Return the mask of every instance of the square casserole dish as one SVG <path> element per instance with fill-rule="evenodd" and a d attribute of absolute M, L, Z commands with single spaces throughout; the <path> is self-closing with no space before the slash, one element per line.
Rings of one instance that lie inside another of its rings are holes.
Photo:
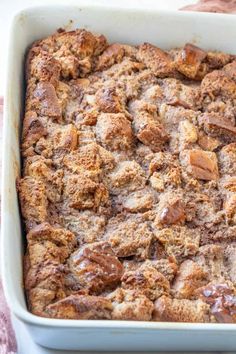
<path fill-rule="evenodd" d="M 20 151 L 19 147 L 22 115 L 24 100 L 24 64 L 26 49 L 34 41 L 50 35 L 61 27 L 68 29 L 83 28 L 106 35 L 110 42 L 121 42 L 131 44 L 136 44 L 147 41 L 166 49 L 182 46 L 187 42 L 191 42 L 205 49 L 212 50 L 218 50 L 236 54 L 236 17 L 232 15 L 209 14 L 205 13 L 170 12 L 144 9 L 126 9 L 116 6 L 108 6 L 87 5 L 83 2 L 73 6 L 56 6 L 30 8 L 19 13 L 14 19 L 11 30 L 8 58 L 7 85 L 5 99 L 2 175 L 2 212 L 1 259 L 4 288 L 8 303 L 15 316 L 25 324 L 36 342 L 46 347 L 57 349 L 102 350 L 130 350 L 135 351 L 182 350 L 236 350 L 236 324 L 177 323 L 91 320 L 66 320 L 42 318 L 31 314 L 27 309 L 22 282 L 22 260 L 24 249 L 24 238 L 22 231 L 15 181 L 20 174 Z"/>

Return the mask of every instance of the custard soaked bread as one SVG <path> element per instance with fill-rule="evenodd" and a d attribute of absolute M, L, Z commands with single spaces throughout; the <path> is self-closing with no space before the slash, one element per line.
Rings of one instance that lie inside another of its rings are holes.
<path fill-rule="evenodd" d="M 216 52 L 207 52 L 189 43 L 182 48 L 165 51 L 150 43 L 133 46 L 117 43 L 109 44 L 103 35 L 96 35 L 84 30 L 70 32 L 60 31 L 54 35 L 35 43 L 29 51 L 26 64 L 27 87 L 22 139 L 23 173 L 17 183 L 23 218 L 27 235 L 27 248 L 25 256 L 24 279 L 29 309 L 36 315 L 55 318 L 140 320 L 198 322 L 236 322 L 236 128 L 235 124 L 236 84 L 236 58 L 232 55 Z"/>

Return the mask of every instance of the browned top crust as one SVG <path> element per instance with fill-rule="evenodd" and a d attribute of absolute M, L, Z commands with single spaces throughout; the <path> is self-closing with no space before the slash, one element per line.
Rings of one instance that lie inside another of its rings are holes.
<path fill-rule="evenodd" d="M 34 43 L 29 51 L 26 62 L 26 97 L 22 136 L 23 173 L 17 184 L 22 214 L 27 234 L 27 248 L 24 260 L 24 281 L 29 310 L 40 316 L 69 319 L 102 319 L 152 321 L 212 322 L 236 323 L 236 128 L 235 124 L 236 84 L 236 61 L 233 55 L 217 52 L 209 52 L 189 43 L 182 48 L 166 51 L 149 42 L 136 46 L 108 42 L 104 36 L 79 29 L 71 32 L 62 31 Z"/>

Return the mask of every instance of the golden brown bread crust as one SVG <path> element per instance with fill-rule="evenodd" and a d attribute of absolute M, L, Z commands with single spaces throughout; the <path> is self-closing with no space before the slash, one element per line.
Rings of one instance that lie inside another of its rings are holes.
<path fill-rule="evenodd" d="M 207 53 L 201 49 L 191 44 L 187 43 L 178 55 L 176 62 L 176 66 L 177 70 L 186 76 L 192 79 L 195 79 L 199 73 L 204 72 L 205 67 L 201 68 L 201 67 L 203 60 L 207 57 Z"/>
<path fill-rule="evenodd" d="M 174 62 L 173 62 L 168 54 L 159 48 L 148 43 L 143 43 L 145 44 L 140 45 L 137 55 L 138 59 L 142 62 L 155 74 L 160 77 L 164 77 L 168 76 L 173 73 L 174 69 Z"/>
<path fill-rule="evenodd" d="M 102 146 L 107 147 L 111 150 L 119 151 L 120 150 L 127 150 L 132 146 L 133 136 L 131 127 L 131 123 L 126 118 L 123 114 L 117 113 L 102 113 L 98 118 L 96 126 L 96 135 L 98 142 L 100 142 Z"/>
<path fill-rule="evenodd" d="M 112 306 L 111 302 L 107 299 L 103 297 L 96 296 L 82 295 L 72 295 L 51 304 L 46 308 L 46 316 L 49 317 L 65 319 L 111 319 L 112 310 Z"/>
<path fill-rule="evenodd" d="M 210 314 L 210 307 L 206 303 L 201 300 L 176 299 L 172 299 L 166 296 L 163 296 L 156 300 L 154 305 L 153 318 L 154 321 L 169 322 L 199 322 L 197 323 L 206 322 L 214 322 L 214 318 Z"/>
<path fill-rule="evenodd" d="M 117 43 L 109 44 L 103 35 L 96 35 L 83 29 L 69 32 L 61 31 L 32 45 L 26 61 L 26 98 L 22 137 L 23 175 L 17 182 L 22 215 L 27 232 L 27 247 L 24 264 L 24 282 L 29 308 L 36 315 L 55 318 L 201 322 L 236 322 L 236 129 L 235 125 L 236 83 L 236 62 L 234 56 L 218 52 L 208 52 L 188 43 L 182 48 L 165 51 L 147 42 L 136 47 Z"/>
<path fill-rule="evenodd" d="M 45 312 L 46 306 L 52 302 L 65 297 L 65 289 L 64 282 L 65 270 L 64 263 L 75 247 L 76 241 L 75 236 L 70 231 L 60 228 L 56 228 L 47 223 L 41 223 L 30 230 L 30 231 L 27 235 L 27 252 L 25 258 L 25 273 L 24 271 L 26 293 L 27 293 L 29 307 L 34 314 L 45 316 Z"/>
<path fill-rule="evenodd" d="M 110 293 L 107 297 L 112 303 L 112 319 L 117 320 L 128 320 L 147 321 L 152 319 L 152 314 L 154 306 L 153 307 L 153 302 L 148 299 L 145 295 L 135 290 L 126 290 L 122 288 L 117 288 L 114 292 Z"/>
<path fill-rule="evenodd" d="M 27 176 L 17 181 L 17 185 L 19 193 L 21 206 L 21 211 L 26 224 L 26 229 L 30 229 L 32 226 L 37 225 L 46 221 L 47 221 L 47 211 L 48 201 L 46 193 L 46 188 L 45 184 L 41 181 L 29 176 Z"/>
<path fill-rule="evenodd" d="M 164 294 L 169 294 L 170 290 L 170 286 L 169 282 L 164 275 L 157 271 L 156 268 L 148 264 L 144 264 L 136 270 L 130 271 L 125 272 L 121 279 L 122 283 L 121 284 L 124 289 L 137 290 L 148 298 L 153 301 L 159 297 Z"/>

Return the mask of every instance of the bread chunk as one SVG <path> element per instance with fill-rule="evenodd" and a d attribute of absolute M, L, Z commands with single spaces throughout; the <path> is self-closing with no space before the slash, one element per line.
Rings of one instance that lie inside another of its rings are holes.
<path fill-rule="evenodd" d="M 206 286 L 199 289 L 199 293 L 201 294 L 201 298 L 208 304 L 209 304 L 211 308 L 211 312 L 214 316 L 217 322 L 230 323 L 236 323 L 236 314 L 235 316 L 236 304 L 235 306 L 236 296 L 235 289 L 232 284 L 228 283 L 211 283 Z"/>
<path fill-rule="evenodd" d="M 196 46 L 189 43 L 187 43 L 179 54 L 178 58 L 176 61 L 176 69 L 187 77 L 191 79 L 195 79 L 200 69 L 201 64 L 207 55 L 207 53 L 200 48 Z"/>
<path fill-rule="evenodd" d="M 45 312 L 47 306 L 53 301 L 63 298 L 65 295 L 64 278 L 65 270 L 63 264 L 72 251 L 76 244 L 75 236 L 71 232 L 61 228 L 55 228 L 47 223 L 42 223 L 33 228 L 27 235 L 27 239 L 28 243 L 24 269 L 25 273 L 24 279 L 25 287 L 27 292 L 30 309 L 35 314 L 41 316 L 47 316 Z"/>
<path fill-rule="evenodd" d="M 111 319 L 112 306 L 111 302 L 103 297 L 96 296 L 82 295 L 71 295 L 67 297 L 54 303 L 49 305 L 46 310 L 47 316 L 60 319 L 82 319 L 86 320 L 93 319 Z"/>
<path fill-rule="evenodd" d="M 144 268 L 146 265 L 149 266 L 154 267 L 157 271 L 164 275 L 164 276 L 170 283 L 174 278 L 177 273 L 178 267 L 178 266 L 174 257 L 171 257 L 167 258 L 163 258 L 155 260 L 146 260 L 143 264 Z"/>
<path fill-rule="evenodd" d="M 123 114 L 107 113 L 102 113 L 98 118 L 96 129 L 96 133 L 97 139 L 101 142 L 103 146 L 111 150 L 124 150 L 129 149 L 132 145 L 132 141 L 133 141 L 131 125 L 130 123 Z"/>
<path fill-rule="evenodd" d="M 196 254 L 199 248 L 199 244 L 200 236 L 198 231 L 189 229 L 183 226 L 175 226 L 171 227 L 165 228 L 155 231 L 155 235 L 157 239 L 163 246 L 168 256 L 175 256 L 178 260 L 182 260 L 185 258 Z"/>
<path fill-rule="evenodd" d="M 158 206 L 158 214 L 155 220 L 155 223 L 159 224 L 164 225 L 184 224 L 185 222 L 186 217 L 185 206 L 182 200 L 181 196 L 175 195 L 168 193 L 162 193 L 164 194 L 160 196 L 160 198 Z"/>
<path fill-rule="evenodd" d="M 49 54 L 45 51 L 40 52 L 39 50 L 37 54 L 37 51 L 33 48 L 32 48 L 30 54 L 29 52 L 28 72 L 28 76 L 34 77 L 36 80 L 41 81 L 49 82 L 50 83 L 55 87 L 57 86 L 60 76 L 61 70 L 61 66 L 59 62 L 51 55 Z"/>
<path fill-rule="evenodd" d="M 96 68 L 98 70 L 102 70 L 106 69 L 110 67 L 116 63 L 119 63 L 123 58 L 125 54 L 125 51 L 123 46 L 117 43 L 114 43 L 107 47 L 103 52 L 98 58 L 98 60 Z"/>
<path fill-rule="evenodd" d="M 182 84 L 180 80 L 167 78 L 165 79 L 164 79 L 162 84 L 163 92 L 164 97 L 163 102 L 173 106 L 179 106 L 184 108 L 187 109 L 197 110 L 197 109 L 201 108 L 201 99 L 200 90 L 198 87 L 194 87 Z"/>
<path fill-rule="evenodd" d="M 159 151 L 162 147 L 168 140 L 168 136 L 165 130 L 163 125 L 158 120 L 156 111 L 155 106 L 148 105 L 148 104 L 142 101 L 135 101 L 130 104 L 130 111 L 133 116 L 133 128 L 135 133 L 137 137 L 143 144 L 148 146 L 154 151 Z"/>
<path fill-rule="evenodd" d="M 118 93 L 116 88 L 114 87 L 107 87 L 109 88 L 100 89 L 96 94 L 96 103 L 100 111 L 106 113 L 119 113 L 123 111 L 123 107 L 121 98 Z"/>
<path fill-rule="evenodd" d="M 108 295 L 108 298 L 112 303 L 113 308 L 112 313 L 112 319 L 117 320 L 129 320 L 146 321 L 151 320 L 152 313 L 153 309 L 153 304 L 145 295 L 141 294 L 136 291 L 129 290 L 125 290 L 118 287 L 114 292 Z"/>
<path fill-rule="evenodd" d="M 26 223 L 27 229 L 28 229 L 47 220 L 47 211 L 48 201 L 46 192 L 46 188 L 45 184 L 41 181 L 29 176 L 27 176 L 17 181 L 19 182 L 17 183 L 21 205 L 21 211 L 24 219 Z"/>
<path fill-rule="evenodd" d="M 223 71 L 231 78 L 235 81 L 236 77 L 236 62 L 235 60 L 227 64 L 223 67 Z"/>
<path fill-rule="evenodd" d="M 205 76 L 201 83 L 201 91 L 204 98 L 208 101 L 215 101 L 218 97 L 223 99 L 235 99 L 236 97 L 236 83 L 228 76 L 226 72 L 219 70 L 215 70 Z"/>
<path fill-rule="evenodd" d="M 47 131 L 46 127 L 44 127 L 43 123 L 34 111 L 27 111 L 25 115 L 23 128 L 22 139 L 23 140 L 22 145 L 23 153 L 28 149 L 32 148 L 33 149 L 34 144 L 42 137 L 46 136 L 47 135 Z"/>
<path fill-rule="evenodd" d="M 61 115 L 61 110 L 54 86 L 51 84 L 47 82 L 42 82 L 38 83 L 34 92 L 35 103 L 34 104 L 35 108 L 39 115 L 43 115 L 51 117 L 56 119 L 60 119 Z"/>
<path fill-rule="evenodd" d="M 152 301 L 156 299 L 165 294 L 169 294 L 170 290 L 170 286 L 169 282 L 164 275 L 157 271 L 156 268 L 151 266 L 144 263 L 141 267 L 136 270 L 132 271 L 125 272 L 122 278 L 122 286 L 124 289 L 137 290 L 141 293 L 148 297 Z"/>
<path fill-rule="evenodd" d="M 96 243 L 91 243 L 90 245 L 86 245 L 81 248 L 73 253 L 68 261 L 68 264 L 70 272 L 68 276 L 68 282 L 71 288 L 72 287 L 84 289 L 88 289 L 90 293 L 99 293 L 103 291 L 106 287 L 110 288 L 115 285 L 120 281 L 123 271 L 122 265 L 118 259 L 113 252 L 109 244 L 105 242 L 100 242 Z"/>
<path fill-rule="evenodd" d="M 27 158 L 25 162 L 25 174 L 41 182 L 45 185 L 47 198 L 49 202 L 55 203 L 60 201 L 63 187 L 63 170 L 59 169 L 55 170 L 52 160 L 43 158 L 43 156 L 35 155 L 35 156 Z"/>
<path fill-rule="evenodd" d="M 147 256 L 153 234 L 149 228 L 147 223 L 143 222 L 136 216 L 132 216 L 125 218 L 117 216 L 117 217 L 110 219 L 105 236 L 115 253 L 119 257 L 124 257 L 135 256 L 144 260 Z"/>
<path fill-rule="evenodd" d="M 222 68 L 232 61 L 234 58 L 234 56 L 226 53 L 215 51 L 214 52 L 210 51 L 208 53 L 207 51 L 206 61 L 210 68 L 213 69 L 220 69 Z"/>
<path fill-rule="evenodd" d="M 118 194 L 124 190 L 130 191 L 131 192 L 143 188 L 145 185 L 146 179 L 145 174 L 141 167 L 137 162 L 133 161 L 123 161 L 118 163 L 114 170 L 109 173 L 106 178 L 107 183 L 109 190 L 112 194 Z"/>
<path fill-rule="evenodd" d="M 69 175 L 64 178 L 64 191 L 63 195 L 65 200 L 68 201 L 70 207 L 81 210 L 88 209 L 96 209 L 101 205 L 105 205 L 109 200 L 109 194 L 106 188 L 103 183 L 99 183 L 94 181 L 82 173 L 77 175 Z"/>
<path fill-rule="evenodd" d="M 167 76 L 173 72 L 174 66 L 173 68 L 173 63 L 170 56 L 165 52 L 159 48 L 153 45 L 148 43 L 143 43 L 139 48 L 139 50 L 137 54 L 138 59 L 144 63 L 155 75 L 159 77 L 163 77 Z"/>
<path fill-rule="evenodd" d="M 89 243 L 87 244 L 102 240 L 101 239 L 105 229 L 106 221 L 106 215 L 99 215 L 95 212 L 91 210 L 85 210 L 77 212 L 75 216 L 70 209 L 66 208 L 63 212 L 63 218 L 64 224 L 66 228 L 75 234 L 80 244 Z"/>
<path fill-rule="evenodd" d="M 201 267 L 191 260 L 185 260 L 180 266 L 172 287 L 174 294 L 176 298 L 180 298 L 190 299 L 196 297 L 196 290 L 206 283 L 207 281 L 207 274 Z"/>
<path fill-rule="evenodd" d="M 187 172 L 193 176 L 194 178 L 202 180 L 217 180 L 219 177 L 218 166 L 216 154 L 212 152 L 208 152 L 200 150 L 187 150 L 182 152 L 181 158 L 183 166 L 186 167 Z"/>
<path fill-rule="evenodd" d="M 219 137 L 224 139 L 230 143 L 230 139 L 233 143 L 236 139 L 236 128 L 229 119 L 225 118 L 219 114 L 215 113 L 211 112 L 213 113 L 206 113 L 201 116 L 200 120 L 200 124 L 202 124 L 204 129 L 206 133 L 213 137 Z"/>
<path fill-rule="evenodd" d="M 166 296 L 163 296 L 156 300 L 154 306 L 153 319 L 154 321 L 169 322 L 215 322 L 211 319 L 209 306 L 204 302 L 200 300 L 176 299 L 172 299 Z"/>
<path fill-rule="evenodd" d="M 143 189 L 129 194 L 128 196 L 124 198 L 123 205 L 124 209 L 127 211 L 136 213 L 146 211 L 152 209 L 153 204 L 154 202 L 154 198 L 152 192 L 147 189 Z"/>
<path fill-rule="evenodd" d="M 220 170 L 222 174 L 230 175 L 234 176 L 236 173 L 236 143 L 232 143 L 223 147 L 220 151 L 218 155 L 219 156 L 219 160 Z"/>

